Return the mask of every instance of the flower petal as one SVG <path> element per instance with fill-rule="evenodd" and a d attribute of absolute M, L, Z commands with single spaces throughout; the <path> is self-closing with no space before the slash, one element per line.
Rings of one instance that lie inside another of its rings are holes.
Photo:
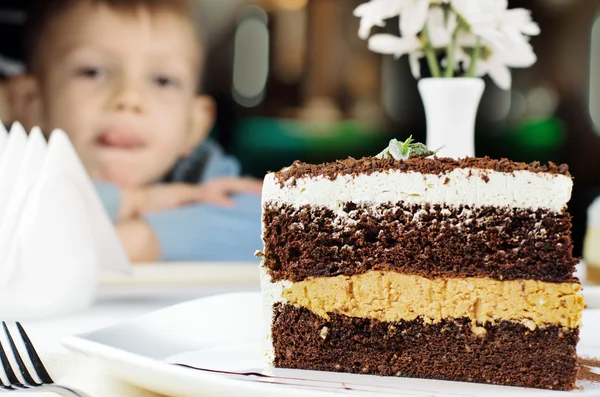
<path fill-rule="evenodd" d="M 456 13 L 462 16 L 466 14 L 468 9 L 468 8 L 473 1 L 474 0 L 450 0 L 450 2 L 451 6 Z"/>
<path fill-rule="evenodd" d="M 414 51 L 416 52 L 410 52 L 409 55 L 409 63 L 412 75 L 413 75 L 415 79 L 419 79 L 421 76 L 421 70 L 420 59 L 425 55 L 421 52 L 420 52 Z"/>
<path fill-rule="evenodd" d="M 476 68 L 475 74 L 477 77 L 481 77 L 485 76 L 488 72 L 489 70 L 488 66 L 486 62 L 482 60 L 479 60 L 477 64 L 476 63 Z"/>
<path fill-rule="evenodd" d="M 361 18 L 366 16 L 372 19 L 382 20 L 394 17 L 400 14 L 406 0 L 371 0 L 371 1 L 361 4 L 354 10 L 353 15 Z"/>
<path fill-rule="evenodd" d="M 464 47 L 475 47 L 475 46 L 477 42 L 477 38 L 474 34 L 460 30 L 457 37 L 457 42 L 459 46 Z"/>
<path fill-rule="evenodd" d="M 413 36 L 418 34 L 424 27 L 427 17 L 429 6 L 429 0 L 407 0 L 402 11 L 400 22 L 400 29 L 402 36 Z"/>
<path fill-rule="evenodd" d="M 444 12 L 440 7 L 430 8 L 427 18 L 427 25 L 429 33 L 429 37 L 431 42 L 433 46 L 437 48 L 444 47 L 448 46 L 451 40 L 452 31 L 450 31 L 446 25 L 445 17 Z"/>
<path fill-rule="evenodd" d="M 532 66 L 537 60 L 536 56 L 531 45 L 523 35 L 514 32 L 510 35 L 514 36 L 506 39 L 510 41 L 510 43 L 505 45 L 501 48 L 496 50 L 497 54 L 507 66 L 523 68 Z"/>
<path fill-rule="evenodd" d="M 510 89 L 512 81 L 511 73 L 507 66 L 499 62 L 498 63 L 494 62 L 494 63 L 490 64 L 488 69 L 488 73 L 491 78 L 501 89 L 506 90 Z"/>
<path fill-rule="evenodd" d="M 368 42 L 368 48 L 372 51 L 384 54 L 392 54 L 398 58 L 407 53 L 413 52 L 421 49 L 421 44 L 418 38 L 414 36 L 403 37 L 399 37 L 389 34 L 376 34 L 371 37 Z"/>
<path fill-rule="evenodd" d="M 488 41 L 497 42 L 498 38 L 497 25 L 496 21 L 501 15 L 500 11 L 505 5 L 504 0 L 451 0 L 451 5 L 455 12 L 459 15 L 461 20 L 467 23 L 470 32 Z"/>
<path fill-rule="evenodd" d="M 375 26 L 385 26 L 385 20 L 391 18 L 400 14 L 406 0 L 370 0 L 372 1 L 360 5 L 354 10 L 353 15 L 361 18 L 360 23 L 359 32 L 358 34 L 360 38 L 365 39 L 369 36 L 371 29 Z"/>
<path fill-rule="evenodd" d="M 508 0 L 477 0 L 480 4 L 482 12 L 488 14 L 498 17 L 506 11 L 508 7 Z"/>
<path fill-rule="evenodd" d="M 449 15 L 447 17 L 446 24 L 446 28 L 449 32 L 453 32 L 458 27 L 458 23 L 457 16 L 455 13 L 449 13 Z"/>
<path fill-rule="evenodd" d="M 371 20 L 365 17 L 360 20 L 358 35 L 361 39 L 366 39 L 369 35 L 372 28 L 372 27 L 377 26 L 381 27 L 385 26 L 385 22 L 381 21 L 377 21 Z"/>
<path fill-rule="evenodd" d="M 531 36 L 535 36 L 540 34 L 540 29 L 537 23 L 533 22 L 531 17 L 531 13 L 529 10 L 521 8 L 507 10 L 502 16 L 500 22 L 502 26 L 509 27 L 521 33 Z"/>

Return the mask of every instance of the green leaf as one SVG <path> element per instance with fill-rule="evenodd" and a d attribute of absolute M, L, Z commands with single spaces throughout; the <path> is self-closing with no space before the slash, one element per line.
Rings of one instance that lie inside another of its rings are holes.
<path fill-rule="evenodd" d="M 402 142 L 395 139 L 390 140 L 388 147 L 381 152 L 375 157 L 380 158 L 393 158 L 396 160 L 406 160 L 412 156 L 423 157 L 428 157 L 436 154 L 441 148 L 434 150 L 428 149 L 426 145 L 417 142 L 413 143 L 412 135 L 406 141 Z"/>

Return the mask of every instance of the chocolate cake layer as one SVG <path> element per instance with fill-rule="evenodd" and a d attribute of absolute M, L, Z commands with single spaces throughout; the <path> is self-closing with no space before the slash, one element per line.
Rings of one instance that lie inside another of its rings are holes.
<path fill-rule="evenodd" d="M 309 277 L 362 274 L 370 270 L 394 271 L 428 277 L 487 277 L 500 280 L 530 279 L 551 282 L 571 282 L 577 261 L 572 256 L 572 244 L 570 235 L 571 219 L 567 212 L 556 213 L 545 210 L 528 210 L 494 207 L 442 207 L 438 205 L 405 205 L 401 203 L 385 204 L 370 208 L 347 203 L 341 216 L 326 208 L 303 206 L 298 208 L 285 204 L 265 203 L 263 221 L 268 226 L 264 231 L 264 266 L 268 268 L 273 281 L 286 280 L 297 282 Z"/>
<path fill-rule="evenodd" d="M 297 161 L 290 166 L 276 173 L 275 176 L 282 186 L 287 181 L 293 184 L 296 179 L 304 177 L 311 177 L 322 176 L 329 179 L 334 179 L 340 175 L 353 175 L 364 174 L 368 175 L 374 172 L 380 172 L 390 170 L 396 170 L 404 172 L 410 171 L 427 174 L 443 174 L 458 168 L 474 168 L 502 172 L 527 171 L 535 173 L 546 173 L 570 176 L 567 164 L 557 165 L 551 162 L 547 165 L 542 165 L 538 162 L 530 163 L 515 162 L 505 158 L 497 160 L 488 157 L 480 158 L 466 158 L 457 160 L 450 158 L 424 157 L 411 157 L 406 160 L 397 161 L 392 158 L 379 159 L 374 157 L 367 157 L 360 159 L 355 159 L 350 157 L 344 160 L 323 164 L 309 164 Z"/>
<path fill-rule="evenodd" d="M 478 336 L 471 332 L 470 319 L 445 320 L 440 323 L 425 325 L 421 319 L 391 323 L 374 320 L 354 318 L 332 313 L 328 321 L 304 308 L 298 308 L 288 304 L 279 303 L 274 306 L 274 319 L 272 332 L 275 355 L 274 366 L 279 367 L 381 375 L 426 378 L 563 390 L 574 389 L 578 370 L 576 351 L 575 347 L 578 340 L 578 330 L 549 326 L 531 331 L 521 324 L 510 322 L 499 322 L 494 325 L 486 325 L 486 333 Z"/>

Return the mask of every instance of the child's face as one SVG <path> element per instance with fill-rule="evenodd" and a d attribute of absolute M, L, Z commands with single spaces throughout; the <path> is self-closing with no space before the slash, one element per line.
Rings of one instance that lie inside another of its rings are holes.
<path fill-rule="evenodd" d="M 197 131 L 198 127 L 208 131 L 209 106 L 194 95 L 198 79 L 200 59 L 193 27 L 179 15 L 167 12 L 151 14 L 149 10 L 128 14 L 106 7 L 83 3 L 60 15 L 50 26 L 47 33 L 49 37 L 43 45 L 40 84 L 42 117 L 45 129 L 62 128 L 69 134 L 88 171 L 93 178 L 111 181 L 123 186 L 138 186 L 155 181 L 166 173 L 178 159 L 192 149 L 207 131 Z"/>

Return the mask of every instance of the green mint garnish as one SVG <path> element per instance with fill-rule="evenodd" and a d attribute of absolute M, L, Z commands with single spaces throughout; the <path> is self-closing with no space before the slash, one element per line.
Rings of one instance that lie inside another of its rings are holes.
<path fill-rule="evenodd" d="M 435 155 L 441 148 L 433 151 L 428 149 L 426 145 L 417 142 L 413 143 L 412 135 L 406 141 L 402 142 L 395 139 L 391 139 L 387 148 L 385 149 L 376 156 L 378 158 L 387 158 L 391 157 L 396 160 L 406 160 L 412 156 L 425 157 Z"/>

